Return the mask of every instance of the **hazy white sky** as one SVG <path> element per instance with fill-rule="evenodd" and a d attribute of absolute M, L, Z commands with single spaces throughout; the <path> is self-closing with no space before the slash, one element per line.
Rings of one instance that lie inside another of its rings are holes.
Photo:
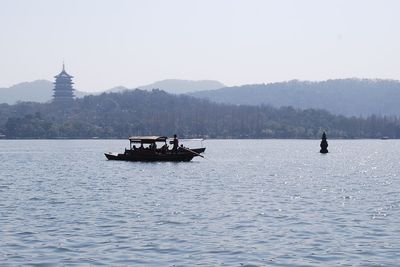
<path fill-rule="evenodd" d="M 394 0 L 192 0 L 73 0 L 66 1 L 49 0 L 0 0 L 0 87 L 7 87 L 20 82 L 41 79 L 51 80 L 60 70 L 64 58 L 67 71 L 74 76 L 77 90 L 98 91 L 120 85 L 131 87 L 151 83 L 158 80 L 172 78 L 196 80 L 215 79 L 229 85 L 281 81 L 293 79 L 308 80 L 319 80 L 351 77 L 400 79 L 400 1 Z"/>

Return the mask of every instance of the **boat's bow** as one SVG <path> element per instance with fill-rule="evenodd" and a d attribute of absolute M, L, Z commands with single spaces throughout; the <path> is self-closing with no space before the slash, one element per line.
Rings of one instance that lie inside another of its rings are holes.
<path fill-rule="evenodd" d="M 119 158 L 119 157 L 118 153 L 110 152 L 106 153 L 104 153 L 104 154 L 108 160 L 118 160 Z"/>

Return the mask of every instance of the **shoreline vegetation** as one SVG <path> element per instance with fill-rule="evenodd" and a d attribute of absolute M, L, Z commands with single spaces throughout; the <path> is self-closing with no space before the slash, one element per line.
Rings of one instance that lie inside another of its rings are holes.
<path fill-rule="evenodd" d="M 400 118 L 396 116 L 379 116 L 375 115 L 364 117 L 334 115 L 325 110 L 309 109 L 296 109 L 292 107 L 286 107 L 276 108 L 263 105 L 257 106 L 214 103 L 204 99 L 199 99 L 184 95 L 173 95 L 157 89 L 151 91 L 137 90 L 114 93 L 104 93 L 100 95 L 79 98 L 70 103 L 45 103 L 23 102 L 12 105 L 0 104 L 0 135 L 5 135 L 0 139 L 125 139 L 130 135 L 176 134 L 181 138 L 230 139 L 319 139 L 323 131 L 327 132 L 329 139 L 380 139 L 384 137 L 392 139 L 400 138 Z"/>

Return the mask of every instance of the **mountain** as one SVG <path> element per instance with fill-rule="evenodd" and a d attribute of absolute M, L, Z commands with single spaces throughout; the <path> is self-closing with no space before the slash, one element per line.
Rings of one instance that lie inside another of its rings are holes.
<path fill-rule="evenodd" d="M 134 90 L 123 86 L 117 86 L 115 87 L 114 87 L 105 91 L 107 93 L 111 93 L 122 92 L 128 90 Z M 98 94 L 97 92 L 96 94 Z"/>
<path fill-rule="evenodd" d="M 194 92 L 198 91 L 211 90 L 219 89 L 227 86 L 217 81 L 211 80 L 199 80 L 197 81 L 187 80 L 171 79 L 168 79 L 160 81 L 147 85 L 137 87 L 140 89 L 147 90 L 158 89 L 174 94 L 180 94 Z"/>
<path fill-rule="evenodd" d="M 274 107 L 291 106 L 295 108 L 307 109 L 311 108 L 318 109 L 324 109 L 335 114 L 350 116 L 366 116 L 374 114 L 381 115 L 400 115 L 400 82 L 395 80 L 347 79 L 339 79 L 318 82 L 300 81 L 296 80 L 276 83 L 247 85 L 190 93 L 191 96 L 208 99 L 215 102 L 222 103 L 246 105 L 270 105 Z"/>
<path fill-rule="evenodd" d="M 363 119 L 354 117 L 350 118 L 331 114 L 326 111 L 313 109 L 301 110 L 289 107 L 275 108 L 268 106 L 254 106 L 219 104 L 208 101 L 187 96 L 170 94 L 159 90 L 146 91 L 137 89 L 116 93 L 105 93 L 98 95 L 92 95 L 75 99 L 72 103 L 65 106 L 52 102 L 44 103 L 24 102 L 14 105 L 0 104 L 0 132 L 8 138 L 88 138 L 92 137 L 109 138 L 125 138 L 132 135 L 166 135 L 170 136 L 176 133 L 181 138 L 203 137 L 212 138 L 320 138 L 322 130 L 326 130 L 329 138 L 379 138 L 385 136 L 392 138 L 400 138 L 400 119 L 374 116 Z"/>
<path fill-rule="evenodd" d="M 52 82 L 45 80 L 38 80 L 31 82 L 25 82 L 17 84 L 8 88 L 0 88 L 0 103 L 5 103 L 12 104 L 18 101 L 26 101 L 41 102 L 45 102 L 50 100 L 52 96 L 52 90 L 54 86 Z"/>
<path fill-rule="evenodd" d="M 13 104 L 19 101 L 44 102 L 51 101 L 53 93 L 52 90 L 54 86 L 52 82 L 45 80 L 37 80 L 32 82 L 25 82 L 6 88 L 0 88 L 0 103 L 4 103 Z M 207 80 L 195 81 L 172 79 L 160 81 L 151 84 L 137 87 L 146 90 L 159 89 L 175 94 L 177 94 L 198 91 L 218 89 L 226 86 L 217 81 Z M 135 90 L 122 86 L 118 86 L 106 91 L 107 92 L 121 92 L 127 90 Z M 75 97 L 82 97 L 91 94 L 101 94 L 99 93 L 89 93 L 75 90 Z"/>
<path fill-rule="evenodd" d="M 0 103 L 14 104 L 19 101 L 38 102 L 44 103 L 51 100 L 53 92 L 52 91 L 54 87 L 53 83 L 49 81 L 45 80 L 35 80 L 37 81 L 19 83 L 8 88 L 0 88 Z M 75 96 L 82 97 L 88 94 L 88 93 L 75 90 Z"/>

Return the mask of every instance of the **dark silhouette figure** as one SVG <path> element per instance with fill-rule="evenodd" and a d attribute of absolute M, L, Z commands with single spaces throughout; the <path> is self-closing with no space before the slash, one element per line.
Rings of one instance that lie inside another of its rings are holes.
<path fill-rule="evenodd" d="M 179 142 L 176 134 L 174 134 L 173 145 L 173 146 L 172 150 L 176 152 L 179 146 Z"/>
<path fill-rule="evenodd" d="M 320 153 L 326 154 L 327 152 L 328 154 L 328 144 L 326 134 L 327 133 L 323 132 L 322 137 L 322 139 L 320 144 L 321 150 L 320 148 Z"/>

